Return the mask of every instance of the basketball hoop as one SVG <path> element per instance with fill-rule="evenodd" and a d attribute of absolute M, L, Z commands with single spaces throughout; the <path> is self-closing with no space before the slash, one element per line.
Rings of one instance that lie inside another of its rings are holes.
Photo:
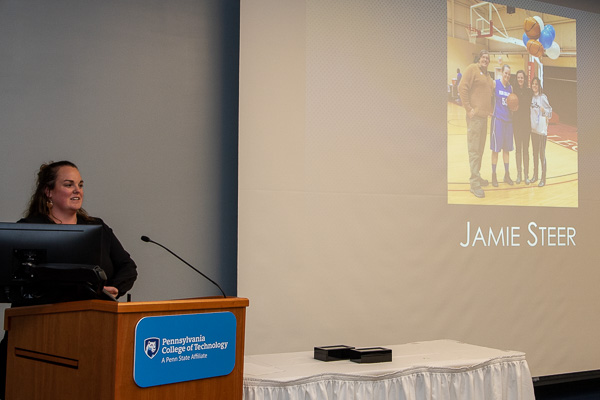
<path fill-rule="evenodd" d="M 477 38 L 481 36 L 481 31 L 478 29 L 469 24 L 466 28 L 469 41 L 471 44 L 475 44 L 477 39 Z"/>

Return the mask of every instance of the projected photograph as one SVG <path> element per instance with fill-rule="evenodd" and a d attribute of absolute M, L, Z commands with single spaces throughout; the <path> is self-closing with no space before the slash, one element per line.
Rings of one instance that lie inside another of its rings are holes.
<path fill-rule="evenodd" d="M 447 24 L 447 154 L 448 204 L 502 205 L 544 207 L 578 207 L 577 60 L 576 21 L 569 18 L 487 2 L 482 2 L 449 10 Z"/>

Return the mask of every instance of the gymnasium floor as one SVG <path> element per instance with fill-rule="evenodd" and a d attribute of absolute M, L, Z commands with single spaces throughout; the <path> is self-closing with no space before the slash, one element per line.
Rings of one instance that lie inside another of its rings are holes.
<path fill-rule="evenodd" d="M 511 186 L 502 182 L 504 175 L 504 166 L 502 162 L 502 154 L 500 154 L 497 170 L 499 186 L 494 188 L 491 184 L 491 151 L 489 147 L 489 122 L 488 133 L 481 170 L 481 177 L 490 181 L 489 186 L 483 188 L 485 192 L 485 198 L 477 198 L 470 192 L 469 179 L 470 175 L 466 137 L 466 129 L 465 111 L 463 107 L 452 102 L 448 102 L 447 123 L 448 140 L 447 144 L 448 156 L 448 204 L 470 204 L 526 206 L 569 207 L 578 207 L 578 169 L 577 132 L 575 127 L 560 124 L 550 125 L 546 151 L 547 169 L 546 186 L 538 187 L 539 180 L 534 184 L 527 185 L 523 182 Z M 515 153 L 510 151 L 509 169 L 511 178 L 515 181 L 517 176 Z M 530 179 L 533 173 L 533 157 L 531 143 L 529 148 L 530 166 Z M 538 177 L 542 175 L 540 164 Z"/>

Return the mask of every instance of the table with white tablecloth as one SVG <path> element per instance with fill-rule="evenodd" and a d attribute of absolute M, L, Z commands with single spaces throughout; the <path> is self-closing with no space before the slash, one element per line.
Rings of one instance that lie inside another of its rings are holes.
<path fill-rule="evenodd" d="M 407 400 L 479 399 L 492 400 L 534 400 L 534 394 L 532 378 L 523 352 L 507 351 L 472 345 L 452 340 L 436 340 L 398 345 L 383 346 L 392 350 L 392 361 L 379 363 L 358 363 L 348 360 L 325 362 L 314 359 L 312 351 L 289 353 L 251 355 L 245 356 L 244 373 L 244 400 L 331 400 L 335 399 L 376 400 L 398 399 Z"/>

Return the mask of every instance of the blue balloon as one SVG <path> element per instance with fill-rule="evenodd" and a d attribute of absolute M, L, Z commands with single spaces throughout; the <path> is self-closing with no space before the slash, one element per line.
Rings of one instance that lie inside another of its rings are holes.
<path fill-rule="evenodd" d="M 544 30 L 546 30 L 546 29 L 551 33 L 552 41 L 556 40 L 555 39 L 555 36 L 556 34 L 555 30 L 552 25 L 545 25 Z"/>
<path fill-rule="evenodd" d="M 553 43 L 553 39 L 551 30 L 545 29 L 548 27 L 546 26 L 542 31 L 538 40 L 542 45 L 544 49 L 548 49 L 552 44 Z"/>
<path fill-rule="evenodd" d="M 529 40 L 530 40 L 525 32 L 523 35 L 523 42 L 526 47 Z"/>

